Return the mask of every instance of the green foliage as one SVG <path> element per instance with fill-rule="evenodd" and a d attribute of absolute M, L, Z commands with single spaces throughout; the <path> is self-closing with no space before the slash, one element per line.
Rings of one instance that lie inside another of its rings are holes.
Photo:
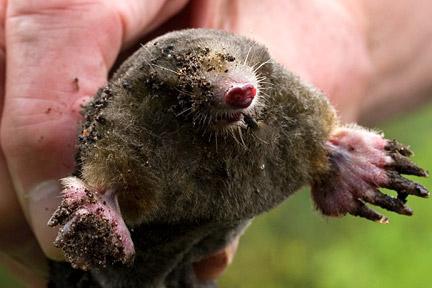
<path fill-rule="evenodd" d="M 265 215 L 257 218 L 242 239 L 238 253 L 234 262 L 220 281 L 221 288 L 260 288 L 264 287 L 279 288 L 285 287 L 332 288 L 382 288 L 429 287 L 432 280 L 429 267 L 432 260 L 432 217 L 431 200 L 423 200 L 410 197 L 408 203 L 416 214 L 411 218 L 383 212 L 390 217 L 390 225 L 381 225 L 361 219 L 350 217 L 339 219 L 326 219 L 314 211 L 307 190 L 296 194 L 278 208 Z M 409 143 L 416 153 L 415 162 L 432 171 L 432 105 L 414 114 L 380 126 L 388 138 L 395 138 L 404 143 Z M 5 271 L 0 269 L 0 287 L 19 287 Z M 432 191 L 432 178 L 416 179 Z"/>
<path fill-rule="evenodd" d="M 429 287 L 432 280 L 429 266 L 432 260 L 432 216 L 431 201 L 409 197 L 408 204 L 416 212 L 412 218 L 381 211 L 390 218 L 390 225 L 381 225 L 361 219 L 348 216 L 341 219 L 322 218 L 314 209 L 307 190 L 298 193 L 279 207 L 267 214 L 257 218 L 242 239 L 238 253 L 233 264 L 219 282 L 222 288 L 300 287 L 341 288 Z M 412 115 L 379 126 L 389 138 L 394 138 L 403 143 L 409 143 L 416 154 L 413 161 L 432 172 L 432 106 L 428 106 Z M 432 178 L 424 179 L 417 180 L 432 191 Z"/>

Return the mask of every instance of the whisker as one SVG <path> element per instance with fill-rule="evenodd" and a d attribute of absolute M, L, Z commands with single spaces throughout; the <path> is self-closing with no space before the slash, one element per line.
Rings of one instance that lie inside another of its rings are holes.
<path fill-rule="evenodd" d="M 238 126 L 238 133 L 244 148 L 247 149 L 247 147 L 244 141 L 242 133 L 241 128 L 242 127 Z"/>
<path fill-rule="evenodd" d="M 253 71 L 255 74 L 257 70 L 258 70 L 264 65 L 270 62 L 271 62 L 271 58 L 270 58 L 266 61 L 265 61 L 258 66 L 258 67 L 253 70 Z"/>
<path fill-rule="evenodd" d="M 215 144 L 216 152 L 218 152 L 218 131 L 216 131 L 215 136 Z"/>
<path fill-rule="evenodd" d="M 252 134 L 254 138 L 258 139 L 258 140 L 267 145 L 270 143 L 262 139 L 255 134 Z"/>
<path fill-rule="evenodd" d="M 158 67 L 158 68 L 166 70 L 171 72 L 179 76 L 181 75 L 177 72 L 171 69 L 164 67 L 163 66 L 152 63 L 151 62 L 144 59 L 148 65 L 154 69 L 154 67 Z M 140 44 L 144 49 L 150 57 L 151 54 L 147 47 L 145 45 L 141 44 Z"/>
<path fill-rule="evenodd" d="M 233 129 L 230 129 L 231 135 L 232 137 L 238 145 L 242 145 L 241 144 L 237 138 Z"/>
<path fill-rule="evenodd" d="M 190 108 L 187 108 L 181 112 L 175 115 L 177 117 L 191 110 L 192 108 L 193 107 L 188 107 Z"/>
<path fill-rule="evenodd" d="M 191 92 L 188 92 L 180 89 L 176 87 L 174 89 L 179 92 L 183 94 L 191 97 L 194 96 Z"/>
<path fill-rule="evenodd" d="M 154 69 L 153 64 L 144 57 L 143 59 L 146 63 L 151 69 L 155 70 L 155 67 Z M 151 54 L 149 50 L 148 51 L 148 46 L 147 48 L 144 44 L 140 43 L 141 47 L 145 49 L 143 50 L 150 56 Z"/>
<path fill-rule="evenodd" d="M 262 99 L 267 100 L 267 98 L 270 98 L 269 93 L 268 95 L 265 91 L 261 90 L 260 91 L 260 95 L 266 96 L 262 98 L 259 99 Z"/>
<path fill-rule="evenodd" d="M 203 126 L 206 125 L 207 116 L 209 115 L 205 114 L 204 117 L 203 121 L 201 122 L 203 122 Z"/>
<path fill-rule="evenodd" d="M 250 47 L 244 60 L 243 66 L 244 65 L 248 64 L 247 63 L 248 58 L 251 51 L 255 44 L 251 46 Z"/>
<path fill-rule="evenodd" d="M 274 84 L 270 82 L 264 81 L 258 81 L 259 84 L 266 84 L 264 85 L 269 86 L 271 87 L 267 87 L 269 88 L 274 86 Z"/>
<path fill-rule="evenodd" d="M 161 69 L 163 69 L 167 71 L 171 72 L 178 76 L 180 76 L 180 73 L 177 72 L 171 69 L 155 64 L 152 64 L 152 65 Z"/>

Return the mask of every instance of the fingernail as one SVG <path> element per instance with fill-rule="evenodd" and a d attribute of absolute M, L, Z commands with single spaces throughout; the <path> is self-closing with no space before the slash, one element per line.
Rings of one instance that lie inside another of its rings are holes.
<path fill-rule="evenodd" d="M 58 232 L 58 228 L 53 228 L 48 226 L 47 223 L 53 213 L 60 203 L 61 201 L 61 192 L 62 188 L 60 184 L 57 180 L 50 180 L 39 183 L 27 194 L 29 219 L 32 229 L 43 251 L 48 258 L 60 261 L 64 259 L 61 250 L 53 246 L 53 243 Z"/>

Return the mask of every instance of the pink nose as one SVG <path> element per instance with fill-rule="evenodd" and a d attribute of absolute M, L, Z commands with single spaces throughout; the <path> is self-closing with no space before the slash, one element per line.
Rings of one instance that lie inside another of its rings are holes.
<path fill-rule="evenodd" d="M 248 84 L 241 84 L 237 86 L 232 87 L 226 92 L 224 97 L 225 103 L 232 107 L 237 109 L 246 108 L 251 104 L 256 94 L 256 89 L 252 84 L 246 83 Z"/>

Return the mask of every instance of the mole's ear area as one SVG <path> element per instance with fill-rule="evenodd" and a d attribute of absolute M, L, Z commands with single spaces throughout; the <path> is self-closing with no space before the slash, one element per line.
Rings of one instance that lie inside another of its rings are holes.
<path fill-rule="evenodd" d="M 401 176 L 401 174 L 406 174 L 427 177 L 427 172 L 414 164 L 407 158 L 413 154 L 408 148 L 394 140 L 387 140 L 377 133 L 357 126 L 335 128 L 326 144 L 326 148 L 328 151 L 329 167 L 328 171 L 316 177 L 312 182 L 312 196 L 318 209 L 325 215 L 332 216 L 341 216 L 347 213 L 381 223 L 388 223 L 388 218 L 369 208 L 366 202 L 403 215 L 412 215 L 413 211 L 405 204 L 407 195 L 413 195 L 425 198 L 430 196 L 426 188 Z M 379 191 L 380 187 L 396 190 L 398 196 L 394 198 Z"/>
<path fill-rule="evenodd" d="M 69 177 L 61 180 L 63 187 L 63 199 L 60 205 L 49 220 L 48 225 L 52 227 L 60 225 L 61 227 L 54 243 L 56 247 L 61 248 L 65 255 L 66 260 L 70 262 L 73 267 L 85 270 L 93 268 L 102 268 L 108 265 L 118 262 L 125 264 L 130 264 L 133 260 L 135 252 L 133 243 L 131 239 L 130 233 L 121 215 L 115 191 L 111 189 L 102 191 L 98 191 L 86 186 L 86 184 L 76 177 Z"/>

